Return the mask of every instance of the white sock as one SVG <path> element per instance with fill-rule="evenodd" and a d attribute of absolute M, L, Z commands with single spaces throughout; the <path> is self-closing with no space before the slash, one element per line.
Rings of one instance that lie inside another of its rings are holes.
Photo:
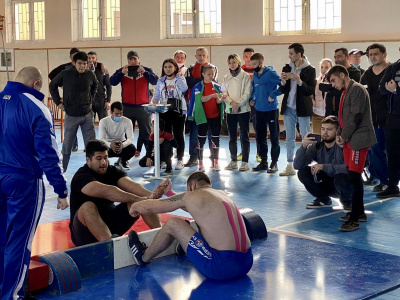
<path fill-rule="evenodd" d="M 288 162 L 288 166 L 294 167 L 293 166 L 293 162 Z"/>

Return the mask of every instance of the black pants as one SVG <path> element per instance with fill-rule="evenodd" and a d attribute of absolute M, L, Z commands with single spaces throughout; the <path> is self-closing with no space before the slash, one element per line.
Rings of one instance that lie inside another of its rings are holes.
<path fill-rule="evenodd" d="M 218 159 L 219 157 L 220 131 L 221 133 L 221 119 L 222 118 L 218 117 L 217 118 L 207 119 L 207 123 L 197 125 L 198 129 L 198 150 L 199 160 L 203 160 L 203 151 L 205 142 L 207 138 L 207 133 L 209 129 L 211 133 L 212 147 L 212 155 L 213 159 Z"/>
<path fill-rule="evenodd" d="M 344 205 L 350 205 L 352 198 L 352 191 L 351 186 L 348 180 L 348 174 L 340 173 L 333 177 L 328 176 L 325 172 L 321 171 L 317 175 L 319 180 L 323 180 L 319 183 L 316 183 L 313 176 L 311 172 L 311 168 L 312 167 L 308 166 L 299 170 L 297 173 L 299 179 L 304 185 L 306 189 L 310 194 L 318 199 L 322 202 L 327 202 L 329 199 L 329 197 L 340 197 L 340 202 Z"/>
<path fill-rule="evenodd" d="M 249 132 L 250 111 L 245 113 L 235 114 L 227 114 L 227 121 L 229 133 L 230 140 L 229 141 L 229 148 L 231 156 L 231 161 L 237 161 L 237 129 L 238 123 L 240 128 L 240 137 L 242 157 L 242 162 L 248 162 L 250 149 Z"/>
<path fill-rule="evenodd" d="M 359 216 L 364 213 L 364 205 L 363 198 L 364 194 L 363 185 L 362 174 L 357 172 L 352 171 L 348 171 L 348 179 L 352 188 L 352 209 L 350 217 L 350 219 L 354 221 L 358 221 Z"/>
<path fill-rule="evenodd" d="M 120 157 L 122 162 L 123 163 L 124 163 L 130 159 L 135 155 L 136 149 L 134 145 L 132 144 L 131 144 L 123 148 L 123 150 L 119 153 L 115 153 L 110 147 L 108 150 L 108 156 L 111 157 Z"/>
<path fill-rule="evenodd" d="M 177 152 L 177 156 L 178 160 L 182 160 L 184 155 L 185 145 L 185 138 L 184 134 L 185 126 L 185 120 L 186 116 L 174 111 L 168 111 L 160 115 L 160 118 L 164 120 L 165 124 L 165 131 L 171 133 L 174 137 L 178 144 Z"/>
<path fill-rule="evenodd" d="M 386 128 L 386 145 L 388 158 L 389 178 L 389 188 L 397 188 L 400 178 L 400 129 L 390 129 Z"/>
<path fill-rule="evenodd" d="M 96 101 L 92 104 L 92 108 L 94 120 L 94 122 L 96 118 L 96 114 L 97 114 L 99 121 L 103 118 L 107 117 L 107 110 L 103 107 L 105 106 L 105 102 L 104 100 L 102 101 Z"/>
<path fill-rule="evenodd" d="M 271 144 L 271 157 L 272 163 L 277 163 L 280 153 L 279 136 L 280 132 L 279 127 L 279 111 L 277 108 L 276 110 L 264 112 L 256 111 L 256 120 L 257 118 L 256 127 L 256 138 L 259 145 L 259 154 L 263 162 L 268 162 L 268 154 L 267 131 L 267 125 L 269 128 Z"/>
<path fill-rule="evenodd" d="M 171 161 L 173 153 L 171 144 L 169 141 L 165 141 L 161 144 L 160 145 L 160 162 L 165 161 L 168 167 L 172 166 L 171 165 Z M 139 164 L 142 167 L 146 167 L 146 164 L 147 156 L 145 156 L 140 159 Z M 152 166 L 154 166 L 155 159 L 154 158 L 154 152 L 153 152 L 151 157 L 150 157 L 152 161 L 153 161 Z"/>
<path fill-rule="evenodd" d="M 133 128 L 135 131 L 135 125 L 137 120 L 139 128 L 139 136 L 137 142 L 137 151 L 141 152 L 142 146 L 144 145 L 146 149 L 149 141 L 149 137 L 151 132 L 151 115 L 145 111 L 143 107 L 132 107 L 125 105 L 123 105 L 124 116 L 128 118 L 132 121 Z"/>

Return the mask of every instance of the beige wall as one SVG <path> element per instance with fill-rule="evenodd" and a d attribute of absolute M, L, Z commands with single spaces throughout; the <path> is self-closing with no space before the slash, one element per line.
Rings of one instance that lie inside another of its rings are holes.
<path fill-rule="evenodd" d="M 34 43 L 8 43 L 5 47 L 15 49 L 15 71 L 18 72 L 23 66 L 32 65 L 39 67 L 45 76 L 56 66 L 68 61 L 69 48 L 78 47 L 86 51 L 93 49 L 97 51 L 100 61 L 104 62 L 112 73 L 126 62 L 126 52 L 133 48 L 138 51 L 143 64 L 152 68 L 160 75 L 162 61 L 179 48 L 188 52 L 188 63 L 194 63 L 194 51 L 197 46 L 207 46 L 210 51 L 210 61 L 220 68 L 220 79 L 227 73 L 226 58 L 229 53 L 242 53 L 244 46 L 251 46 L 266 56 L 266 65 L 273 65 L 278 72 L 287 61 L 287 45 L 295 41 L 302 42 L 305 46 L 306 54 L 315 67 L 324 56 L 333 58 L 333 50 L 338 47 L 358 48 L 364 50 L 372 41 L 383 41 L 388 48 L 389 58 L 392 62 L 399 57 L 398 48 L 400 33 L 400 0 L 342 0 L 342 34 L 280 36 L 265 36 L 263 25 L 264 8 L 263 0 L 222 0 L 222 38 L 169 40 L 160 38 L 163 36 L 161 11 L 164 0 L 121 0 L 121 39 L 113 41 L 72 42 L 71 21 L 71 0 L 46 0 L 46 41 Z M 0 87 L 4 86 L 6 79 L 5 72 L 0 72 Z M 119 99 L 120 89 L 116 87 L 113 91 L 113 100 Z M 0 0 L 0 15 L 5 13 L 5 0 Z M 363 67 L 369 66 L 363 57 Z M 46 95 L 49 91 L 45 85 L 43 91 Z"/>

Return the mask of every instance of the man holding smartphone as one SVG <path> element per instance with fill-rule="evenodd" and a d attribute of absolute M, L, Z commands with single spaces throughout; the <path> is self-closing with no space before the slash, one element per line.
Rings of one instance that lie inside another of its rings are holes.
<path fill-rule="evenodd" d="M 343 206 L 344 210 L 351 210 L 351 198 L 352 190 L 348 180 L 348 173 L 344 160 L 342 148 L 336 144 L 336 134 L 339 127 L 339 119 L 335 116 L 328 116 L 322 120 L 321 135 L 309 133 L 304 137 L 301 147 L 297 150 L 294 162 L 294 168 L 298 170 L 297 174 L 299 179 L 304 185 L 308 192 L 316 198 L 313 202 L 307 204 L 305 208 L 312 209 L 330 207 L 332 206 L 331 196 L 338 197 Z M 359 217 L 360 222 L 366 220 L 365 214 Z"/>
<path fill-rule="evenodd" d="M 129 169 L 129 161 L 135 154 L 136 149 L 133 143 L 133 126 L 131 120 L 123 116 L 123 108 L 121 102 L 114 102 L 111 106 L 111 116 L 101 119 L 99 125 L 99 139 L 105 143 L 109 148 L 108 153 L 108 157 L 118 157 L 120 158 L 114 165 L 119 165 L 125 169 Z"/>
<path fill-rule="evenodd" d="M 146 148 L 149 141 L 149 137 L 151 130 L 150 114 L 145 111 L 142 105 L 149 103 L 149 84 L 156 85 L 159 77 L 154 73 L 152 69 L 141 65 L 137 51 L 129 51 L 127 55 L 128 64 L 117 70 L 110 78 L 110 84 L 114 86 L 121 84 L 122 89 L 121 94 L 124 111 L 124 115 L 131 120 L 134 128 L 136 122 L 138 123 L 139 129 L 139 134 L 135 156 L 139 156 L 143 145 L 144 144 Z"/>

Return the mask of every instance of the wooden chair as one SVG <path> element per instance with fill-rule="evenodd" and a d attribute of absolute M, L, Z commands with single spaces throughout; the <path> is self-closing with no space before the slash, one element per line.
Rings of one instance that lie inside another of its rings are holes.
<path fill-rule="evenodd" d="M 56 104 L 53 100 L 52 97 L 48 97 L 48 100 L 47 104 L 51 111 L 53 115 L 54 121 L 54 125 L 55 129 L 60 128 L 61 134 L 61 142 L 63 142 L 63 131 L 64 115 L 64 111 L 58 108 Z"/>

